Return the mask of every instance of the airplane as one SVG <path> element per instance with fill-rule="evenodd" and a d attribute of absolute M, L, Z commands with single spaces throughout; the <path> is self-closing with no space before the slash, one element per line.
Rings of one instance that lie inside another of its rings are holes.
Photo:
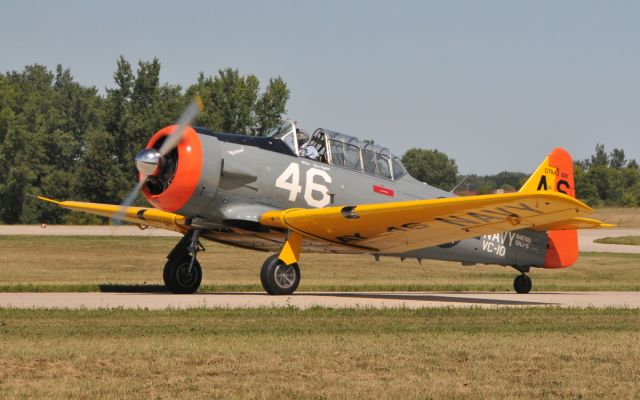
<path fill-rule="evenodd" d="M 108 217 L 114 220 L 176 231 L 184 235 L 169 254 L 163 272 L 164 283 L 170 292 L 184 294 L 197 292 L 202 279 L 202 270 L 196 256 L 203 248 L 202 239 L 247 249 L 274 252 L 262 265 L 260 279 L 264 290 L 270 295 L 290 295 L 298 288 L 301 277 L 299 262 L 303 252 L 350 254 L 360 253 L 404 259 L 457 261 L 464 265 L 495 264 L 512 267 L 518 272 L 513 285 L 516 293 L 529 293 L 532 288 L 530 268 L 565 268 L 574 264 L 578 256 L 577 229 L 606 227 L 612 225 L 584 217 L 594 211 L 575 197 L 572 157 L 564 149 L 554 148 L 517 193 L 466 196 L 462 197 L 419 181 L 408 174 L 400 159 L 386 148 L 324 128 L 317 129 L 310 135 L 289 120 L 260 137 L 218 132 L 190 125 L 202 108 L 201 100 L 195 99 L 176 124 L 158 130 L 135 159 L 139 181 L 122 205 L 103 204 L 38 198 L 68 209 Z M 151 207 L 131 207 L 140 189 Z"/>

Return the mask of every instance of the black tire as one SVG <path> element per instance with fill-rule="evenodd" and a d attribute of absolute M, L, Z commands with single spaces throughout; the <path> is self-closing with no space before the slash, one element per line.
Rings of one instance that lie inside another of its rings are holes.
<path fill-rule="evenodd" d="M 168 260 L 164 267 L 163 278 L 166 288 L 173 293 L 178 294 L 191 294 L 197 291 L 201 283 L 202 277 L 202 269 L 197 259 L 194 263 L 190 273 L 188 272 L 191 259 L 190 257 L 185 257 L 183 258 L 173 258 Z"/>
<path fill-rule="evenodd" d="M 269 295 L 289 295 L 295 292 L 300 282 L 301 275 L 299 267 L 297 263 L 287 265 L 279 259 L 277 254 L 268 258 L 265 261 L 261 269 L 260 277 L 263 288 Z"/>
<path fill-rule="evenodd" d="M 531 278 L 527 275 L 523 274 L 518 276 L 514 279 L 514 288 L 517 293 L 523 294 L 528 293 L 531 291 L 532 287 L 532 282 Z"/>

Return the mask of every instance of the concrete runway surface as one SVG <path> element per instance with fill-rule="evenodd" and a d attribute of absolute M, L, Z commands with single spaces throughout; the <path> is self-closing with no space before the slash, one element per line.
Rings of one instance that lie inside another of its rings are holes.
<path fill-rule="evenodd" d="M 293 307 L 304 309 L 315 306 L 338 308 L 356 307 L 363 308 L 393 308 L 402 307 L 413 308 L 436 307 L 479 307 L 484 308 L 550 306 L 584 308 L 589 307 L 604 308 L 611 307 L 640 308 L 640 292 L 556 292 L 521 294 L 502 292 L 408 292 L 334 292 L 308 293 L 302 292 L 289 296 L 272 296 L 262 293 L 251 292 L 247 293 L 208 293 L 189 295 L 178 295 L 159 293 L 0 293 L 0 307 L 62 309 L 66 308 L 105 309 L 115 308 L 140 309 L 224 308 Z"/>
<path fill-rule="evenodd" d="M 593 241 L 600 238 L 611 237 L 636 236 L 640 236 L 640 229 L 635 228 L 613 228 L 609 229 L 600 229 L 582 230 L 578 231 L 579 237 L 579 247 L 580 251 L 597 252 L 628 253 L 640 253 L 640 246 L 607 244 L 594 243 Z"/>

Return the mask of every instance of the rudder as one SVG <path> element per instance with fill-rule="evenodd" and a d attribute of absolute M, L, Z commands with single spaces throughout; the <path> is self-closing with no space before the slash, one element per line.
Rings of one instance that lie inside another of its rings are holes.
<path fill-rule="evenodd" d="M 531 193 L 541 191 L 551 191 L 563 193 L 575 198 L 575 189 L 572 157 L 567 151 L 561 148 L 555 148 L 545 159 L 520 189 L 521 193 Z M 548 239 L 544 265 L 545 268 L 564 268 L 573 265 L 578 257 L 578 239 L 576 230 L 551 230 L 546 232 Z"/>

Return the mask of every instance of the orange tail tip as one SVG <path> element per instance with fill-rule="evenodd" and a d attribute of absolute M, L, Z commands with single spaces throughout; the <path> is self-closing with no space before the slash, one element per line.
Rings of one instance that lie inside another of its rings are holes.
<path fill-rule="evenodd" d="M 575 191 L 573 167 L 573 159 L 567 151 L 561 148 L 555 148 L 545 159 L 522 187 L 519 192 L 530 193 L 541 191 L 551 191 L 563 193 L 575 198 Z M 568 267 L 574 264 L 578 257 L 578 239 L 576 230 L 551 230 L 546 233 L 548 239 L 544 265 L 545 268 L 561 268 Z"/>

